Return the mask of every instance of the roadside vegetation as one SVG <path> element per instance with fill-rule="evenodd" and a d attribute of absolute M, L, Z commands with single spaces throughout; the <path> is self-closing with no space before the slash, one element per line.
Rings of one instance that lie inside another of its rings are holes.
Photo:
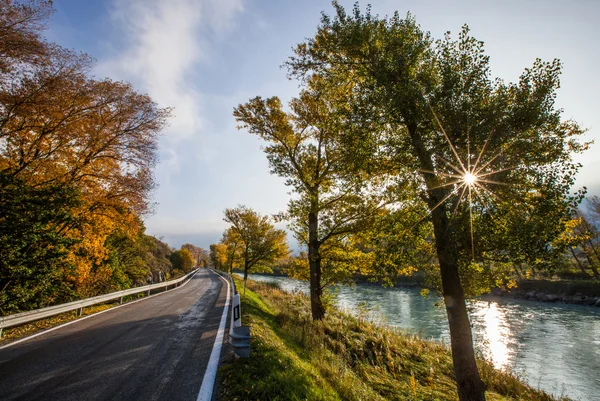
<path fill-rule="evenodd" d="M 289 263 L 288 275 L 309 281 L 311 327 L 326 329 L 326 287 L 367 275 L 390 285 L 401 275 L 423 271 L 427 286 L 442 293 L 448 317 L 453 374 L 460 401 L 486 401 L 485 384 L 492 386 L 485 364 L 476 361 L 466 299 L 483 294 L 495 287 L 512 288 L 528 271 L 552 274 L 555 265 L 570 253 L 583 275 L 599 276 L 594 257 L 598 258 L 597 241 L 588 241 L 591 228 L 584 230 L 584 218 L 578 211 L 586 190 L 574 188 L 579 165 L 572 156 L 587 150 L 589 144 L 582 140 L 583 129 L 574 121 L 565 119 L 555 103 L 562 67 L 560 60 L 533 59 L 515 83 L 493 77 L 483 42 L 476 39 L 466 24 L 455 34 L 449 32 L 437 40 L 421 28 L 411 13 L 381 17 L 356 3 L 350 10 L 333 0 L 333 13 L 322 13 L 315 35 L 298 44 L 285 64 L 289 78 L 299 80 L 299 94 L 284 105 L 278 96 L 255 96 L 232 111 L 240 129 L 263 140 L 270 171 L 285 180 L 292 193 L 286 212 L 277 216 L 286 222 L 304 252 Z M 383 360 L 378 368 L 396 374 Z"/>
<path fill-rule="evenodd" d="M 355 317 L 335 309 L 328 304 L 326 317 L 318 322 L 311 319 L 309 298 L 299 293 L 290 294 L 269 283 L 258 283 L 248 280 L 246 294 L 241 294 L 243 324 L 249 325 L 252 333 L 251 358 L 233 360 L 222 366 L 219 372 L 219 396 L 222 401 L 241 400 L 458 400 L 450 350 L 446 345 L 407 334 L 395 329 L 373 323 L 367 313 Z M 511 374 L 494 369 L 490 363 L 480 358 L 476 361 L 483 380 L 487 387 L 486 395 L 488 400 L 558 400 L 543 392 L 533 389 Z"/>
<path fill-rule="evenodd" d="M 152 211 L 153 169 L 157 160 L 158 137 L 172 111 L 158 107 L 150 97 L 137 91 L 127 82 L 96 78 L 89 74 L 95 62 L 91 56 L 61 46 L 46 39 L 45 32 L 54 11 L 50 0 L 1 0 L 0 5 L 0 162 L 0 316 L 44 307 L 164 280 L 188 271 L 195 265 L 207 265 L 207 252 L 189 243 L 176 251 L 158 239 L 145 234 L 143 217 Z"/>

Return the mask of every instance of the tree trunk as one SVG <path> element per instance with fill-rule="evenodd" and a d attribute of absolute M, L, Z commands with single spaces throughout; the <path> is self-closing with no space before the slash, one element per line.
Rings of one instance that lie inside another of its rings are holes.
<path fill-rule="evenodd" d="M 237 242 L 234 246 L 230 259 L 230 263 L 229 272 L 230 276 L 232 274 L 233 266 L 233 261 L 235 254 L 236 249 L 237 251 Z"/>
<path fill-rule="evenodd" d="M 535 277 L 537 277 L 537 272 L 534 266 L 532 265 L 534 264 L 530 264 L 529 266 L 532 272 L 532 276 Z"/>
<path fill-rule="evenodd" d="M 597 251 L 596 247 L 594 245 L 592 240 L 591 239 L 587 239 L 588 243 L 590 246 L 590 247 L 594 253 L 597 259 L 600 261 L 600 256 Z"/>
<path fill-rule="evenodd" d="M 579 259 L 578 259 L 574 250 L 572 247 L 569 247 L 570 251 L 578 266 L 584 275 L 588 275 L 588 274 L 585 270 L 585 269 Z"/>
<path fill-rule="evenodd" d="M 243 280 L 244 282 L 244 294 L 245 296 L 246 289 L 246 285 L 248 274 L 249 267 L 248 266 L 248 260 L 249 259 L 245 258 L 244 263 L 244 276 Z"/>
<path fill-rule="evenodd" d="M 592 260 L 590 256 L 586 251 L 585 248 L 583 250 L 587 260 L 588 260 L 589 266 L 593 273 L 595 279 L 598 279 L 599 277 L 599 273 Z"/>
<path fill-rule="evenodd" d="M 520 280 L 522 277 L 522 275 L 516 263 L 512 262 L 514 269 L 516 273 Z"/>
<path fill-rule="evenodd" d="M 453 364 L 459 397 L 459 401 L 485 401 L 485 386 L 480 377 L 476 362 L 470 323 L 466 307 L 466 301 L 459 274 L 457 259 L 449 235 L 449 223 L 444 208 L 440 207 L 432 212 L 437 254 L 439 259 L 444 299 L 449 324 Z"/>
<path fill-rule="evenodd" d="M 471 330 L 464 293 L 459 275 L 457 253 L 450 238 L 450 226 L 445 206 L 437 204 L 444 199 L 447 194 L 446 190 L 440 187 L 437 179 L 428 174 L 422 174 L 430 193 L 427 200 L 432 217 L 436 247 L 440 268 L 444 298 L 448 319 L 454 372 L 460 401 L 485 401 L 485 386 L 480 377 L 475 358 Z M 407 126 L 413 147 L 421 165 L 422 171 L 435 171 L 431 153 L 423 143 L 422 139 L 417 131 L 418 124 L 408 122 Z"/>
<path fill-rule="evenodd" d="M 325 314 L 325 310 L 322 301 L 321 272 L 321 257 L 319 251 L 320 245 L 318 239 L 318 215 L 315 208 L 311 208 L 311 212 L 309 212 L 309 231 L 308 254 L 310 273 L 310 288 L 311 310 L 313 320 L 322 320 Z"/>

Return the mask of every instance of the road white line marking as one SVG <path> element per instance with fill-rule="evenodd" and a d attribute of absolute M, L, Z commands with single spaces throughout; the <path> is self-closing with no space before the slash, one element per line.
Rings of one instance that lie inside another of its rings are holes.
<path fill-rule="evenodd" d="M 77 319 L 43 331 L 21 339 L 17 340 L 5 345 L 0 346 L 0 350 L 4 349 L 29 340 L 34 338 L 51 332 L 70 325 L 76 323 L 80 322 L 89 318 L 95 317 L 106 312 L 111 311 L 143 301 L 157 296 L 166 294 L 170 292 L 181 288 L 187 284 L 200 270 L 194 274 L 189 279 L 181 285 L 170 290 L 142 298 L 138 300 L 128 302 L 121 305 L 117 306 Z"/>
<path fill-rule="evenodd" d="M 230 286 L 228 281 L 219 274 L 216 275 L 225 282 L 227 286 L 226 300 L 217 334 L 201 386 L 197 399 L 197 401 L 210 401 L 212 397 L 221 351 L 229 306 L 229 296 Z"/>

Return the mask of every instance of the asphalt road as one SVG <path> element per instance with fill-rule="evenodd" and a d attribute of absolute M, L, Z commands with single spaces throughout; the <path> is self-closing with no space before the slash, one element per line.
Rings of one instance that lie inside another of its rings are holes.
<path fill-rule="evenodd" d="M 196 400 L 217 332 L 226 298 L 226 284 L 214 273 L 202 268 L 184 287 L 106 312 L 0 351 L 0 400 Z"/>

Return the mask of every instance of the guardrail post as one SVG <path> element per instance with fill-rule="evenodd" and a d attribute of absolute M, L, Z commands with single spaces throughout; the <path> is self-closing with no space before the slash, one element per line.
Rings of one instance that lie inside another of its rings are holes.
<path fill-rule="evenodd" d="M 147 293 L 147 296 L 151 296 L 150 295 L 151 290 L 149 289 Z"/>
<path fill-rule="evenodd" d="M 2 338 L 3 329 L 4 328 L 0 327 L 0 338 Z"/>
<path fill-rule="evenodd" d="M 123 304 L 123 297 L 120 297 L 119 302 L 119 304 Z"/>
<path fill-rule="evenodd" d="M 83 307 L 79 308 L 77 310 L 77 315 L 78 317 L 82 316 L 83 308 Z"/>
<path fill-rule="evenodd" d="M 250 328 L 247 326 L 242 326 L 241 319 L 241 311 L 240 294 L 235 292 L 235 285 L 233 288 L 234 293 L 232 305 L 232 311 L 230 329 L 229 336 L 230 334 L 230 344 L 233 346 L 236 357 L 241 357 L 248 358 L 250 355 Z"/>

